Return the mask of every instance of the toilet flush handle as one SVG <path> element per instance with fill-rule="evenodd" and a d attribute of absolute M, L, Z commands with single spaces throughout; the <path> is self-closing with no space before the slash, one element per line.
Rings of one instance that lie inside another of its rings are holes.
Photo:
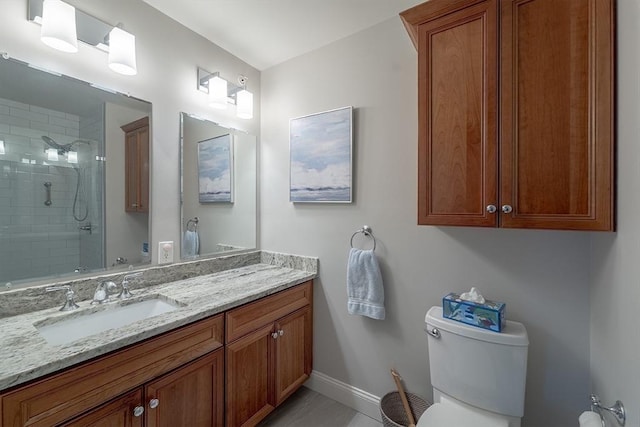
<path fill-rule="evenodd" d="M 441 338 L 441 336 L 440 331 L 436 328 L 434 327 L 430 329 L 428 328 L 424 330 L 430 335 L 437 339 Z"/>

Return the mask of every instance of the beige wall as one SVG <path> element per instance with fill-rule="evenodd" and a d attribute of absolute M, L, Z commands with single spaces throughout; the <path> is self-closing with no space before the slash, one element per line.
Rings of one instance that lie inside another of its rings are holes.
<path fill-rule="evenodd" d="M 591 320 L 590 325 L 592 390 L 601 397 L 604 404 L 611 405 L 618 399 L 623 401 L 628 413 L 627 426 L 640 426 L 640 366 L 638 355 L 640 348 L 640 332 L 638 317 L 640 297 L 640 223 L 638 216 L 640 209 L 640 147 L 639 143 L 640 129 L 640 27 L 640 3 L 636 0 L 618 0 L 617 5 L 618 10 L 617 59 L 617 108 L 618 178 L 617 207 L 618 233 L 594 234 L 592 243 L 591 294 Z M 608 425 L 618 426 L 611 418 Z"/>
<path fill-rule="evenodd" d="M 476 285 L 490 298 L 507 302 L 507 317 L 525 323 L 530 336 L 525 427 L 564 427 L 577 424 L 577 417 L 587 405 L 589 386 L 589 233 L 416 226 L 417 194 L 417 54 L 398 17 L 262 72 L 261 239 L 263 249 L 318 256 L 320 260 L 320 275 L 314 294 L 314 369 L 335 379 L 380 396 L 394 388 L 388 368 L 397 367 L 410 390 L 430 397 L 424 316 L 429 306 L 440 305 L 442 296 L 451 291 L 462 291 Z M 351 204 L 293 204 L 288 202 L 289 164 L 288 123 L 290 118 L 349 105 L 354 106 L 354 167 L 355 203 Z M 377 239 L 377 252 L 384 278 L 387 314 L 385 322 L 347 315 L 345 280 L 350 235 L 364 224 L 371 226 Z"/>

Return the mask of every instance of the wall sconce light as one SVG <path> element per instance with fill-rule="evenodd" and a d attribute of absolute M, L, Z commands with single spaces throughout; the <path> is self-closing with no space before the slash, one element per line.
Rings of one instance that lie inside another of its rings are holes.
<path fill-rule="evenodd" d="M 50 161 L 58 161 L 58 150 L 53 148 L 48 148 L 50 149 L 46 149 L 45 151 L 47 155 L 47 160 Z"/>
<path fill-rule="evenodd" d="M 4 140 L 1 140 L 0 138 L 0 155 L 4 155 L 5 153 L 5 145 Z"/>
<path fill-rule="evenodd" d="M 137 74 L 135 47 L 135 36 L 123 30 L 120 25 L 116 26 L 110 25 L 60 0 L 28 0 L 28 20 L 41 24 L 41 40 L 46 44 L 56 49 L 68 52 L 78 52 L 77 44 L 78 40 L 104 51 L 109 52 L 109 66 L 112 70 L 125 75 L 133 75 Z"/>
<path fill-rule="evenodd" d="M 60 0 L 44 0 L 43 3 L 41 34 L 41 39 L 43 43 L 55 49 L 69 53 L 74 53 L 78 51 L 77 43 L 76 22 L 76 15 L 74 7 Z"/>
<path fill-rule="evenodd" d="M 209 106 L 220 109 L 227 109 L 228 89 L 228 82 L 216 74 L 208 80 Z"/>
<path fill-rule="evenodd" d="M 69 151 L 67 154 L 67 162 L 71 164 L 77 164 L 78 162 L 78 153 L 75 151 Z"/>
<path fill-rule="evenodd" d="M 236 105 L 236 114 L 239 118 L 250 119 L 253 117 L 253 94 L 246 90 L 246 84 L 248 79 L 244 76 L 240 75 L 237 80 L 241 86 L 237 86 L 220 77 L 218 72 L 212 73 L 198 67 L 198 77 L 197 86 L 198 90 L 209 94 L 209 105 L 215 108 L 226 108 L 228 104 Z"/>
<path fill-rule="evenodd" d="M 135 36 L 118 27 L 114 27 L 109 34 L 109 67 L 113 70 L 124 75 L 133 75 L 137 74 L 135 43 Z"/>

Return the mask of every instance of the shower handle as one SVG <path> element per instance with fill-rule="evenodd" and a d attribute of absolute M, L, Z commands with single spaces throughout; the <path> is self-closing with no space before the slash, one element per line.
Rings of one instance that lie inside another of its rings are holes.
<path fill-rule="evenodd" d="M 52 203 L 51 198 L 51 189 L 52 183 L 50 182 L 45 182 L 44 185 L 46 189 L 46 199 L 44 203 L 47 206 L 51 206 Z"/>

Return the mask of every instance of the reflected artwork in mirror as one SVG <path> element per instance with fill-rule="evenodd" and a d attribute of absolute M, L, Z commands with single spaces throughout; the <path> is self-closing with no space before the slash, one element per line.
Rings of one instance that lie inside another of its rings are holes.
<path fill-rule="evenodd" d="M 19 61 L 4 56 L 0 60 L 0 141 L 3 148 L 0 152 L 0 291 L 67 276 L 72 277 L 113 267 L 125 268 L 149 261 L 142 253 L 142 245 L 149 241 L 148 214 L 128 213 L 124 210 L 125 140 L 121 126 L 151 115 L 151 104 Z"/>
<path fill-rule="evenodd" d="M 182 202 L 181 229 L 182 236 L 181 255 L 182 259 L 192 259 L 222 252 L 255 249 L 257 245 L 257 143 L 256 137 L 245 132 L 223 126 L 186 113 L 181 113 L 181 150 Z M 206 189 L 232 189 L 232 194 L 213 203 L 208 199 L 203 199 L 200 192 Z M 224 148 L 232 152 L 226 155 L 220 147 L 220 155 L 214 155 L 204 151 L 202 145 L 208 146 L 217 141 L 225 141 Z M 201 173 L 206 166 L 207 174 Z"/>

